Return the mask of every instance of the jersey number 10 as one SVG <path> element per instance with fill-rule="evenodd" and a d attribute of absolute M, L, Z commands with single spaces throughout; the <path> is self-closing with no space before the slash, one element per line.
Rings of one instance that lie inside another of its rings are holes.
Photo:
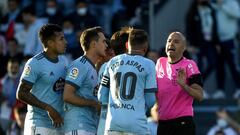
<path fill-rule="evenodd" d="M 119 93 L 122 100 L 129 100 L 133 99 L 135 92 L 136 85 L 137 79 L 137 78 L 136 74 L 132 72 L 128 72 L 124 74 L 121 73 L 123 72 L 117 72 L 114 76 L 114 78 L 116 82 L 116 88 L 115 95 L 118 99 L 119 97 Z M 127 82 L 128 84 L 128 90 L 127 87 Z M 121 88 L 119 87 L 122 86 Z"/>

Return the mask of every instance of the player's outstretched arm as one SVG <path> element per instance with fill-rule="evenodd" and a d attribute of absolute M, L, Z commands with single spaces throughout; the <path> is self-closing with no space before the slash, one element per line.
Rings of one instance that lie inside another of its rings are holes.
<path fill-rule="evenodd" d="M 20 82 L 17 92 L 16 96 L 17 98 L 18 99 L 30 105 L 46 110 L 48 113 L 50 118 L 53 122 L 53 126 L 58 127 L 59 127 L 63 124 L 63 120 L 61 116 L 52 106 L 45 103 L 37 99 L 30 91 L 32 89 L 32 85 L 30 85 L 26 83 L 23 81 L 21 82 Z"/>
<path fill-rule="evenodd" d="M 100 111 L 101 106 L 100 103 L 94 100 L 86 99 L 77 95 L 75 92 L 76 90 L 76 88 L 70 84 L 66 83 L 65 82 L 64 91 L 63 98 L 65 102 L 78 106 L 89 106 L 94 108 L 98 111 Z"/>

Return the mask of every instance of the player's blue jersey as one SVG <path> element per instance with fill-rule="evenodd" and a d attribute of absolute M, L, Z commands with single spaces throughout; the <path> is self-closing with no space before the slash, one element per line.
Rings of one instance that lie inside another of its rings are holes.
<path fill-rule="evenodd" d="M 43 52 L 41 53 L 36 55 L 32 58 L 28 60 L 24 68 L 24 69 L 23 73 L 21 77 L 21 81 L 23 81 L 33 86 L 32 87 L 31 93 L 40 100 L 50 105 L 54 108 L 63 116 L 63 92 L 67 67 L 67 59 L 63 56 L 58 56 L 58 59 L 53 60 L 53 59 L 48 58 Z M 52 124 L 51 120 L 48 115 L 46 110 L 43 110 L 37 107 L 34 107 L 30 105 L 28 105 L 28 112 L 26 118 L 27 123 L 31 124 L 33 126 L 50 128 L 54 128 Z"/>
<path fill-rule="evenodd" d="M 103 103 L 108 102 L 108 107 L 106 122 L 106 130 L 129 132 L 137 134 L 148 134 L 149 132 L 147 121 L 145 106 L 145 99 L 144 94 L 147 92 L 156 92 L 157 88 L 156 79 L 156 73 L 155 66 L 154 62 L 139 55 L 135 55 L 123 54 L 115 57 L 111 59 L 108 63 L 104 72 L 103 79 L 102 79 L 99 93 L 98 97 Z M 108 98 L 109 102 L 106 98 Z"/>
<path fill-rule="evenodd" d="M 72 62 L 73 63 L 69 66 L 66 78 L 66 83 L 70 84 L 76 88 L 76 94 L 77 94 L 81 97 L 88 99 L 96 100 L 97 102 L 97 92 L 98 88 L 97 81 L 97 72 L 94 65 L 93 64 L 86 56 L 81 56 L 81 57 Z M 91 132 L 96 133 L 99 117 L 96 112 L 95 108 L 89 107 L 83 107 L 77 106 L 67 103 L 65 103 L 65 110 L 64 125 L 65 133 L 75 130 L 85 130 Z"/>
<path fill-rule="evenodd" d="M 107 110 L 107 104 L 102 104 L 101 107 L 100 117 L 97 131 L 97 135 L 104 135 L 105 127 L 106 118 Z M 98 73 L 98 84 L 102 83 L 101 82 L 102 76 L 103 78 L 104 71 L 106 67 L 107 63 L 106 63 L 102 64 L 102 65 Z"/>

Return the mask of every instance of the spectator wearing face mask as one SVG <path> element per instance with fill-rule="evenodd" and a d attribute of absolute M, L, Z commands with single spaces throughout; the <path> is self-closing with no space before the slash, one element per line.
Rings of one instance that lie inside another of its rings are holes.
<path fill-rule="evenodd" d="M 7 130 L 9 127 L 13 119 L 13 113 L 12 115 L 13 108 L 16 102 L 16 93 L 17 87 L 19 83 L 20 73 L 19 75 L 20 69 L 19 71 L 20 64 L 18 59 L 9 59 L 7 65 L 7 73 L 3 78 L 1 81 L 2 89 L 1 94 L 0 92 L 1 97 L 0 108 L 0 127 L 1 125 L 2 129 Z"/>
<path fill-rule="evenodd" d="M 68 43 L 68 46 L 66 51 L 69 55 L 70 54 L 71 59 L 75 59 L 79 57 L 80 55 L 79 56 L 79 51 L 81 48 L 79 44 L 77 42 L 77 38 L 78 38 L 76 33 L 75 28 L 73 24 L 73 23 L 70 18 L 65 18 L 63 22 L 63 26 L 62 24 L 64 35 Z"/>
<path fill-rule="evenodd" d="M 63 16 L 61 12 L 58 8 L 57 5 L 58 5 L 56 0 L 47 0 L 46 5 L 46 10 L 42 17 L 46 18 L 48 21 L 48 23 L 58 24 L 61 25 L 61 23 L 63 20 L 62 21 Z"/>
<path fill-rule="evenodd" d="M 233 119 L 226 111 L 227 110 L 222 110 L 217 112 L 217 116 L 227 121 L 232 128 L 236 130 L 234 131 L 237 131 L 240 135 L 240 125 L 237 120 Z M 240 103 L 240 100 L 238 100 L 238 103 Z M 237 116 L 239 116 L 238 113 Z"/>
<path fill-rule="evenodd" d="M 217 117 L 216 124 L 212 127 L 210 129 L 207 134 L 208 135 L 216 135 L 217 133 L 217 132 L 221 131 L 226 135 L 238 135 L 236 131 L 232 128 L 228 121 L 219 115 L 220 112 L 225 111 L 222 107 L 221 109 L 219 109 L 216 113 Z"/>
<path fill-rule="evenodd" d="M 84 29 L 88 28 L 93 27 L 99 24 L 96 19 L 96 18 L 90 11 L 88 6 L 88 2 L 85 0 L 76 0 L 76 9 L 73 13 L 66 17 L 72 18 L 73 23 L 76 29 Z"/>

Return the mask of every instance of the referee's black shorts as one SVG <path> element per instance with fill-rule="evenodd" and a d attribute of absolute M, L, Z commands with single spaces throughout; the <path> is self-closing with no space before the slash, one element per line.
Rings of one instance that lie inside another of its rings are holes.
<path fill-rule="evenodd" d="M 157 135 L 195 135 L 195 125 L 192 116 L 187 116 L 185 117 L 180 117 L 175 119 L 167 120 L 160 120 L 158 126 L 157 131 Z"/>

